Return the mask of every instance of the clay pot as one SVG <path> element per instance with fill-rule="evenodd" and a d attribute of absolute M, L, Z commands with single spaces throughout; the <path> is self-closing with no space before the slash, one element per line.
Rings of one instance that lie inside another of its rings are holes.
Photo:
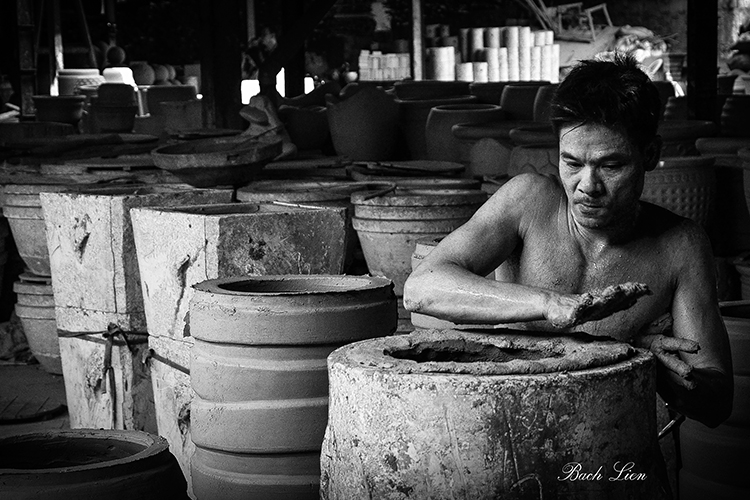
<path fill-rule="evenodd" d="M 355 208 L 352 223 L 358 235 L 369 271 L 374 275 L 385 276 L 393 280 L 397 297 L 403 295 L 403 285 L 411 271 L 411 258 L 417 240 L 424 238 L 435 238 L 445 236 L 466 222 L 487 199 L 487 194 L 480 190 L 405 188 L 398 188 L 394 193 L 368 198 L 373 193 L 369 191 L 354 192 L 350 198 Z"/>
<path fill-rule="evenodd" d="M 36 109 L 36 120 L 42 122 L 57 122 L 70 124 L 76 126 L 81 119 L 83 114 L 83 108 L 86 98 L 81 95 L 63 95 L 57 96 L 41 95 L 33 96 L 34 105 Z"/>
<path fill-rule="evenodd" d="M 502 329 L 500 335 L 453 331 L 416 331 L 409 335 L 371 339 L 339 348 L 329 356 L 330 404 L 329 421 L 321 453 L 321 497 L 330 500 L 346 500 L 356 498 L 402 498 L 405 490 L 414 498 L 452 498 L 459 483 L 463 497 L 479 500 L 517 497 L 520 488 L 536 499 L 540 490 L 552 492 L 553 498 L 655 498 L 659 488 L 653 451 L 658 444 L 654 403 L 656 393 L 654 356 L 621 343 L 608 343 L 590 351 L 597 343 L 584 344 L 558 337 L 551 339 Z M 571 450 L 593 464 L 608 464 L 593 496 L 590 482 L 558 480 L 566 464 L 572 461 Z M 606 479 L 613 463 L 626 455 L 644 480 L 617 483 Z M 578 357 L 576 345 L 590 352 L 588 356 Z M 556 342 L 553 355 L 544 349 Z M 522 478 L 533 478 L 529 484 Z"/>
<path fill-rule="evenodd" d="M 745 471 L 747 451 L 750 446 L 750 351 L 750 300 L 719 303 L 723 321 L 727 329 L 731 349 L 734 378 L 734 405 L 732 413 L 728 419 L 716 428 L 709 428 L 688 418 L 680 427 L 680 441 L 682 465 L 679 475 L 680 498 L 691 500 L 706 498 L 729 500 L 745 497 L 750 490 Z"/>
<path fill-rule="evenodd" d="M 63 374 L 62 365 L 55 318 L 55 305 L 52 287 L 49 278 L 40 277 L 27 273 L 22 273 L 12 289 L 18 295 L 15 310 L 20 320 L 32 354 L 46 372 L 59 375 Z"/>
<path fill-rule="evenodd" d="M 507 171 L 511 152 L 514 146 L 509 137 L 509 133 L 512 128 L 518 126 L 520 122 L 503 120 L 484 123 L 463 123 L 454 125 L 451 130 L 454 137 L 458 142 L 458 149 L 459 161 L 466 165 L 466 177 L 481 178 L 485 176 L 498 176 L 507 175 Z"/>
<path fill-rule="evenodd" d="M 39 193 L 44 192 L 56 192 L 64 190 L 69 186 L 61 184 L 19 184 L 17 185 L 6 185 L 4 189 L 3 214 L 7 219 L 19 253 L 26 266 L 33 274 L 41 276 L 50 276 L 51 272 L 44 217 L 40 200 Z"/>
<path fill-rule="evenodd" d="M 86 85 L 91 85 L 96 86 L 106 81 L 105 78 L 100 74 L 98 69 L 88 69 L 82 68 L 80 69 L 61 69 L 58 73 L 58 91 L 59 95 L 74 95 L 79 87 Z"/>
<path fill-rule="evenodd" d="M 96 90 L 97 104 L 101 106 L 127 106 L 136 105 L 136 98 L 135 89 L 130 85 L 123 83 L 102 83 Z"/>
<path fill-rule="evenodd" d="M 514 81 L 512 84 L 505 86 L 502 92 L 499 105 L 503 110 L 506 120 L 524 120 L 533 121 L 535 107 L 536 97 L 540 88 L 550 84 L 538 85 L 516 85 Z M 544 101 L 548 101 L 552 96 L 546 93 L 540 103 L 540 115 L 544 105 Z M 555 89 L 551 89 L 553 93 Z"/>
<path fill-rule="evenodd" d="M 320 449 L 328 417 L 328 379 L 326 358 L 337 347 L 365 339 L 390 335 L 396 330 L 397 310 L 391 282 L 386 279 L 361 276 L 307 275 L 267 275 L 260 277 L 244 277 L 210 280 L 197 284 L 190 305 L 190 331 L 195 340 L 192 352 L 190 379 L 196 394 L 191 406 L 191 435 L 197 449 L 191 463 L 194 492 L 198 498 L 214 498 L 218 490 L 226 498 L 276 498 L 319 499 Z"/>
<path fill-rule="evenodd" d="M 501 120 L 505 114 L 500 106 L 489 104 L 475 104 L 467 103 L 435 106 L 430 111 L 425 128 L 425 137 L 428 159 L 442 161 L 460 161 L 459 142 L 453 135 L 452 126 L 464 123 L 483 123 Z"/>
<path fill-rule="evenodd" d="M 716 197 L 714 222 L 711 226 L 710 238 L 716 255 L 725 256 L 735 256 L 750 249 L 750 210 L 748 206 L 750 191 L 750 149 L 746 151 L 748 165 L 738 153 L 746 148 L 750 148 L 750 138 L 734 137 L 709 137 L 696 140 L 696 147 L 702 156 L 715 158 L 716 191 L 722 195 Z"/>
<path fill-rule="evenodd" d="M 720 120 L 720 132 L 722 136 L 731 137 L 750 137 L 750 95 L 728 95 L 722 108 Z"/>
<path fill-rule="evenodd" d="M 130 67 L 133 72 L 133 76 L 135 81 L 137 85 L 152 85 L 155 80 L 155 74 L 154 70 L 150 65 L 143 61 L 135 61 L 130 64 Z"/>
<path fill-rule="evenodd" d="M 664 106 L 663 117 L 664 120 L 687 120 L 688 118 L 687 96 L 673 96 L 668 98 Z"/>
<path fill-rule="evenodd" d="M 476 96 L 463 95 L 432 99 L 396 99 L 399 107 L 399 129 L 402 136 L 405 140 L 409 155 L 412 160 L 423 160 L 428 158 L 425 133 L 425 128 L 430 111 L 433 107 L 442 105 L 476 103 Z"/>
<path fill-rule="evenodd" d="M 712 157 L 690 156 L 692 157 L 663 157 L 655 169 L 646 173 L 644 187 L 641 199 L 664 207 L 684 217 L 691 218 L 699 224 L 707 230 L 713 214 L 716 194 L 716 180 L 713 166 L 715 161 Z"/>
<path fill-rule="evenodd" d="M 278 110 L 279 116 L 283 123 L 293 143 L 297 146 L 298 150 L 317 150 L 323 148 L 330 136 L 326 106 L 313 106 L 300 108 L 291 106 L 281 105 Z"/>
<path fill-rule="evenodd" d="M 358 86 L 351 88 L 355 84 L 350 84 L 341 91 L 345 97 L 340 99 L 328 94 L 327 117 L 334 148 L 337 154 L 346 156 L 353 161 L 374 161 L 395 159 L 397 153 L 398 123 L 399 109 L 394 99 L 380 88 L 372 86 Z"/>
<path fill-rule="evenodd" d="M 660 100 L 661 105 L 659 115 L 661 119 L 664 115 L 664 114 L 669 98 L 676 96 L 675 95 L 675 90 L 673 85 L 671 81 L 661 80 L 653 81 L 652 80 L 652 84 L 657 88 L 659 94 Z"/>
<path fill-rule="evenodd" d="M 119 500 L 135 498 L 147 500 L 184 500 L 187 496 L 186 482 L 166 440 L 162 437 L 139 431 L 80 429 L 50 431 L 0 438 L 0 497 L 21 500 L 41 499 L 60 500 L 80 497 Z"/>
<path fill-rule="evenodd" d="M 666 157 L 689 156 L 696 156 L 699 154 L 694 144 L 698 138 L 716 136 L 716 126 L 712 121 L 704 120 L 663 120 L 658 127 L 658 133 L 661 137 L 663 142 L 661 152 L 661 156 Z"/>
<path fill-rule="evenodd" d="M 108 106 L 100 104 L 97 100 L 92 107 L 92 109 L 95 119 L 96 128 L 99 132 L 108 133 L 128 133 L 132 132 L 135 124 L 135 120 L 138 110 L 138 106 L 134 104 L 132 105 L 120 105 Z"/>
<path fill-rule="evenodd" d="M 722 95 L 729 95 L 733 94 L 734 83 L 738 75 L 736 74 L 722 74 L 717 76 L 717 94 Z"/>
<path fill-rule="evenodd" d="M 514 146 L 509 160 L 508 173 L 510 177 L 524 173 L 536 173 L 550 176 L 559 177 L 559 148 L 557 144 L 529 144 L 529 145 Z"/>

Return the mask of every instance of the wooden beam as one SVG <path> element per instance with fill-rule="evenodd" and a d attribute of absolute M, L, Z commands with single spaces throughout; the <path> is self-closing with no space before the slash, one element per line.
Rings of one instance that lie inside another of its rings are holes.
<path fill-rule="evenodd" d="M 716 114 L 717 87 L 718 13 L 718 0 L 687 0 L 687 97 L 689 118 L 704 120 L 715 120 Z"/>
<path fill-rule="evenodd" d="M 304 41 L 303 45 L 298 48 L 296 52 L 283 63 L 285 75 L 285 97 L 293 97 L 304 93 L 305 62 Z M 283 28 L 282 37 L 286 39 L 287 33 L 287 26 L 292 26 L 301 18 L 305 16 L 305 9 L 304 0 L 286 0 L 282 2 L 282 24 Z"/>
<path fill-rule="evenodd" d="M 412 35 L 413 41 L 412 45 L 413 49 L 412 54 L 412 69 L 413 79 L 418 81 L 424 79 L 424 55 L 423 32 L 423 25 L 421 0 L 412 0 Z"/>
<path fill-rule="evenodd" d="M 337 0 L 313 0 L 303 15 L 297 18 L 289 25 L 285 25 L 283 35 L 279 38 L 277 47 L 259 69 L 259 83 L 263 94 L 275 99 L 275 77 L 284 65 L 304 47 L 305 41 Z"/>

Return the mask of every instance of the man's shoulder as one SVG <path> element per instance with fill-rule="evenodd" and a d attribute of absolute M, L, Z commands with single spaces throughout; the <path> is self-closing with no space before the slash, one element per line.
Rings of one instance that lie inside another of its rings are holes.
<path fill-rule="evenodd" d="M 525 199 L 531 197 L 542 196 L 546 199 L 557 193 L 561 194 L 564 192 L 559 180 L 553 177 L 535 173 L 523 173 L 510 178 L 500 191 L 502 191 L 501 195 L 508 196 L 520 195 Z"/>
<path fill-rule="evenodd" d="M 663 207 L 647 202 L 641 201 L 643 212 L 644 232 L 647 237 L 655 239 L 671 246 L 672 254 L 683 250 L 691 254 L 696 245 L 705 245 L 708 239 L 704 230 L 696 221 L 679 215 Z"/>

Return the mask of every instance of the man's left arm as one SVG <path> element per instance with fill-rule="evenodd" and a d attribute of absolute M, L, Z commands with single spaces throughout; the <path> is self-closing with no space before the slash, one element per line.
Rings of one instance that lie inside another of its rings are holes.
<path fill-rule="evenodd" d="M 728 418 L 732 411 L 733 391 L 733 379 L 731 355 L 728 337 L 720 312 L 716 292 L 716 280 L 712 253 L 709 241 L 705 234 L 695 228 L 687 234 L 680 251 L 676 252 L 675 258 L 680 258 L 676 280 L 675 292 L 672 304 L 673 332 L 674 339 L 660 338 L 656 341 L 664 345 L 662 351 L 670 351 L 669 342 L 682 345 L 671 354 L 666 354 L 658 365 L 657 387 L 663 399 L 677 411 L 710 427 L 715 427 Z M 696 348 L 690 349 L 691 342 Z M 670 356 L 675 362 L 669 363 Z"/>

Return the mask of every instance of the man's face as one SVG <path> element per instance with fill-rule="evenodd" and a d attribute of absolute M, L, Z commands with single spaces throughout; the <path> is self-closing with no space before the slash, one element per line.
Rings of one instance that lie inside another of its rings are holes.
<path fill-rule="evenodd" d="M 621 131 L 597 124 L 563 126 L 560 132 L 560 175 L 569 203 L 569 210 L 574 219 L 580 226 L 592 229 L 603 229 L 612 227 L 629 220 L 635 213 L 642 190 L 645 172 L 643 156 Z"/>

